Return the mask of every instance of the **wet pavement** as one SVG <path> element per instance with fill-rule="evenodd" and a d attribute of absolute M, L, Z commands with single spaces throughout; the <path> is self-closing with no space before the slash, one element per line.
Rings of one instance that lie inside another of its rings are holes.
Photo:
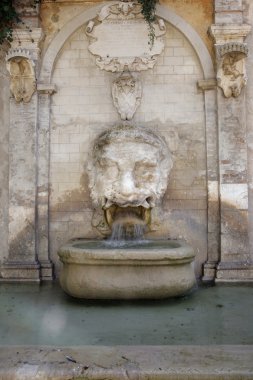
<path fill-rule="evenodd" d="M 42 285 L 30 284 L 0 284 L 0 345 L 36 345 L 69 346 L 97 345 L 101 346 L 130 345 L 253 345 L 253 286 L 236 286 L 222 285 L 211 287 L 200 287 L 191 294 L 180 298 L 166 300 L 132 301 L 87 301 L 75 299 L 65 295 L 57 283 L 47 283 Z"/>

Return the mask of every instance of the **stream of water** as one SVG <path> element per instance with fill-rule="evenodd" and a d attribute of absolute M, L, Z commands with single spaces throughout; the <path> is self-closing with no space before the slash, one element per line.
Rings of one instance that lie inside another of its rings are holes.
<path fill-rule="evenodd" d="M 146 229 L 146 224 L 140 219 L 135 216 L 136 215 L 127 214 L 125 217 L 116 219 L 112 226 L 112 231 L 110 237 L 104 242 L 108 246 L 116 247 L 135 245 L 142 244 L 146 241 L 144 236 Z"/>

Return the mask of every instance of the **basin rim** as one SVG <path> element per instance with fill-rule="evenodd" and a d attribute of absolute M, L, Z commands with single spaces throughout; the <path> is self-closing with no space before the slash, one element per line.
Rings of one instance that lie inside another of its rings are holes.
<path fill-rule="evenodd" d="M 168 247 L 151 248 L 153 249 L 142 246 L 137 248 L 132 246 L 125 248 L 120 247 L 114 248 L 116 247 L 108 248 L 99 246 L 94 248 L 87 247 L 87 248 L 76 247 L 76 245 L 80 245 L 91 242 L 101 242 L 101 240 L 74 239 L 69 242 L 60 248 L 58 252 L 60 259 L 63 263 L 81 264 L 88 265 L 167 265 L 176 265 L 193 262 L 195 255 L 193 248 L 183 241 L 175 240 L 157 240 L 157 242 L 168 242 Z M 170 243 L 175 244 L 179 244 L 179 247 L 169 247 Z"/>

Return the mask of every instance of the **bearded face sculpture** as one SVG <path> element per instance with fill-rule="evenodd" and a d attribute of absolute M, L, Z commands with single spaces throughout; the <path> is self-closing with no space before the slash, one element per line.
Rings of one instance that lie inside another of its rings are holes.
<path fill-rule="evenodd" d="M 121 126 L 109 130 L 101 134 L 95 141 L 89 166 L 89 174 L 91 195 L 95 205 L 103 208 L 107 222 L 110 226 L 113 222 L 116 216 L 124 210 L 135 214 L 147 223 L 150 216 L 150 211 L 159 201 L 165 192 L 170 171 L 172 167 L 172 159 L 168 148 L 165 142 L 162 138 L 151 131 L 143 128 L 137 128 L 130 126 Z"/>

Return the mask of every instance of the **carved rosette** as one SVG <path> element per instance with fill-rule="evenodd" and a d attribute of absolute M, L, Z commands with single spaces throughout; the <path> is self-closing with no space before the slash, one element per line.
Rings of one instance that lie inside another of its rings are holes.
<path fill-rule="evenodd" d="M 10 74 L 10 90 L 15 99 L 18 103 L 22 101 L 25 103 L 29 102 L 36 88 L 36 83 L 34 67 L 35 65 L 33 60 L 28 50 L 22 49 L 11 49 L 8 53 L 6 57 L 7 65 L 7 69 Z"/>
<path fill-rule="evenodd" d="M 112 94 L 114 105 L 119 113 L 122 120 L 131 120 L 138 106 L 140 105 L 142 92 L 141 83 L 138 79 L 134 78 L 132 74 L 128 72 L 123 72 L 113 83 L 112 90 Z"/>
<path fill-rule="evenodd" d="M 96 58 L 96 64 L 100 69 L 112 72 L 135 71 L 140 71 L 149 69 L 154 67 L 158 56 L 161 54 L 164 48 L 162 37 L 165 33 L 165 23 L 160 19 L 154 25 L 155 33 L 155 37 L 153 46 L 150 45 L 147 24 L 141 12 L 141 5 L 133 1 L 123 2 L 125 1 L 118 1 L 113 4 L 107 5 L 102 8 L 96 19 L 89 22 L 86 29 L 86 33 L 90 40 L 89 50 Z"/>
<path fill-rule="evenodd" d="M 234 42 L 230 42 L 223 45 L 216 45 L 216 54 L 218 62 L 217 79 L 218 86 L 222 88 L 224 96 L 228 98 L 232 96 L 237 98 L 240 94 L 242 89 L 246 84 L 247 80 L 245 64 L 245 59 L 248 54 L 248 49 L 246 44 Z"/>

